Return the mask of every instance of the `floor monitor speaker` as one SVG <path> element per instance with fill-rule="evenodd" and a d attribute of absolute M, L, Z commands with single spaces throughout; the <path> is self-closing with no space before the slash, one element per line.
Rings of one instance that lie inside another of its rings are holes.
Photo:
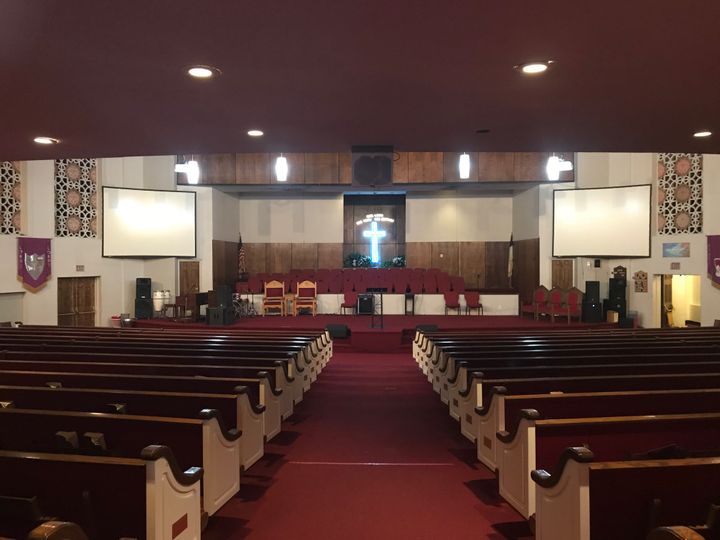
<path fill-rule="evenodd" d="M 328 324 L 325 329 L 329 332 L 331 339 L 347 339 L 350 335 L 350 331 L 347 325 L 339 324 Z"/>
<path fill-rule="evenodd" d="M 430 332 L 434 332 L 438 331 L 438 329 L 437 325 L 434 325 L 427 324 L 423 325 L 417 325 L 416 328 L 417 331 Z"/>
<path fill-rule="evenodd" d="M 136 278 L 136 298 L 141 299 L 151 299 L 151 278 Z"/>
<path fill-rule="evenodd" d="M 135 298 L 135 319 L 151 319 L 153 315 L 153 308 L 152 299 L 148 298 Z"/>
<path fill-rule="evenodd" d="M 585 293 L 584 297 L 586 302 L 591 303 L 600 303 L 599 281 L 586 281 L 585 286 Z"/>

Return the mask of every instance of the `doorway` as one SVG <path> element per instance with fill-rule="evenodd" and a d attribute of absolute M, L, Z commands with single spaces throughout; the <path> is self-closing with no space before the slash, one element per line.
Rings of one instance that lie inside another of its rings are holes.
<path fill-rule="evenodd" d="M 58 278 L 58 326 L 68 326 L 75 327 L 96 325 L 96 277 Z"/>
<path fill-rule="evenodd" d="M 693 326 L 699 325 L 701 316 L 700 309 L 700 275 L 661 275 L 660 294 L 660 319 L 662 328 Z"/>
<path fill-rule="evenodd" d="M 179 261 L 179 289 L 178 296 L 182 296 L 200 292 L 199 289 L 200 274 L 199 261 Z"/>

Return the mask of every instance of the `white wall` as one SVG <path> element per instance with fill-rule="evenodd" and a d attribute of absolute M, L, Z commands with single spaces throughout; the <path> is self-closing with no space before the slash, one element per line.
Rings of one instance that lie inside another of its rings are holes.
<path fill-rule="evenodd" d="M 240 214 L 238 210 L 239 206 L 238 199 L 217 190 L 212 190 L 212 239 L 233 242 L 237 242 L 239 238 L 240 228 Z"/>
<path fill-rule="evenodd" d="M 343 195 L 334 195 L 326 196 L 314 195 L 302 198 L 294 198 L 267 196 L 244 197 L 239 199 L 239 229 L 242 234 L 243 242 L 252 243 L 343 243 Z"/>
<path fill-rule="evenodd" d="M 444 242 L 467 241 L 509 241 L 513 226 L 513 199 L 509 197 L 460 196 L 455 191 L 450 194 L 436 194 L 432 195 L 416 194 L 408 194 L 406 198 L 406 242 Z"/>
<path fill-rule="evenodd" d="M 539 234 L 540 196 L 540 185 L 526 190 L 515 195 L 512 202 L 512 213 L 513 217 L 512 228 L 513 236 L 514 240 L 522 240 L 538 238 Z"/>

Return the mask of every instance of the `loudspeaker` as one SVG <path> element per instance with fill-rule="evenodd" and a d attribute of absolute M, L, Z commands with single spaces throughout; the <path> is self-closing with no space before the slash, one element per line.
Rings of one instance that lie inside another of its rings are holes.
<path fill-rule="evenodd" d="M 619 319 L 625 318 L 627 315 L 627 308 L 626 301 L 623 297 L 623 299 L 607 299 L 603 301 L 603 315 L 605 320 L 607 320 L 607 312 L 611 310 L 617 312 Z"/>
<path fill-rule="evenodd" d="M 602 308 L 599 302 L 582 302 L 582 322 L 597 323 L 603 322 L 603 315 Z"/>
<path fill-rule="evenodd" d="M 217 303 L 217 307 L 232 307 L 232 298 L 233 292 L 232 288 L 226 285 L 219 285 L 215 290 L 215 298 Z"/>
<path fill-rule="evenodd" d="M 609 278 L 609 300 L 626 300 L 626 291 L 627 283 L 625 278 Z"/>
<path fill-rule="evenodd" d="M 350 336 L 350 332 L 349 328 L 345 325 L 339 324 L 328 324 L 325 329 L 329 332 L 331 339 L 345 339 Z"/>
<path fill-rule="evenodd" d="M 151 299 L 151 278 L 136 278 L 136 299 Z"/>
<path fill-rule="evenodd" d="M 358 301 L 357 314 L 370 315 L 373 313 L 374 303 L 374 296 L 371 294 L 359 294 L 358 297 Z"/>
<path fill-rule="evenodd" d="M 222 307 L 207 308 L 207 324 L 211 326 L 215 326 L 231 324 L 234 320 L 234 313 L 232 308 Z"/>
<path fill-rule="evenodd" d="M 619 327 L 622 328 L 634 328 L 634 318 L 630 317 L 619 318 Z"/>
<path fill-rule="evenodd" d="M 375 146 L 358 146 L 356 145 L 351 147 L 352 155 L 352 182 L 354 185 L 373 186 L 392 183 L 392 170 L 394 154 L 394 150 L 392 146 L 377 145 Z"/>
<path fill-rule="evenodd" d="M 135 298 L 135 319 L 151 319 L 153 315 L 153 308 L 152 299 L 148 298 Z"/>
<path fill-rule="evenodd" d="M 598 305 L 600 301 L 599 288 L 599 281 L 586 281 L 585 286 L 585 293 L 584 298 L 586 303 L 598 303 Z"/>

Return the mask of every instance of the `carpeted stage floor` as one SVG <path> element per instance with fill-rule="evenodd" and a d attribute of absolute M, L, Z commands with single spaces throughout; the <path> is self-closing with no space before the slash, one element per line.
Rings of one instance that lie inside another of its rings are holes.
<path fill-rule="evenodd" d="M 522 518 L 499 498 L 494 476 L 476 460 L 474 446 L 461 436 L 457 425 L 416 366 L 410 354 L 372 354 L 337 352 L 278 437 L 267 445 L 267 455 L 243 476 L 240 494 L 212 518 L 202 540 L 275 540 L 285 538 L 296 540 L 437 540 L 445 538 L 456 540 L 529 540 L 533 536 Z"/>

